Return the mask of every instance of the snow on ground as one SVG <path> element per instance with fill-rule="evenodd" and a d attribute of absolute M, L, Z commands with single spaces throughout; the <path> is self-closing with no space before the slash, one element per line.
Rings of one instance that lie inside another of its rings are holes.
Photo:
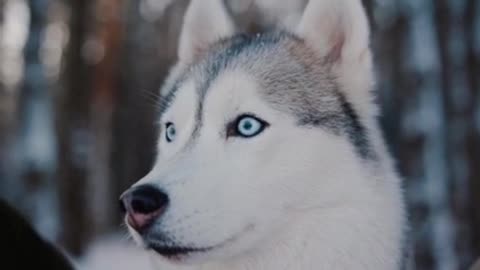
<path fill-rule="evenodd" d="M 106 270 L 110 269 L 121 270 L 153 270 L 149 254 L 144 250 L 137 246 L 131 241 L 129 241 L 117 235 L 95 241 L 88 249 L 86 254 L 82 259 L 78 260 L 77 265 L 79 270 Z"/>

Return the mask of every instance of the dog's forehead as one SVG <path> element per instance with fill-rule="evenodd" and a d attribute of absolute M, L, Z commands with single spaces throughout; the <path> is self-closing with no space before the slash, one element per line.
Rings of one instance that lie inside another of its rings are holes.
<path fill-rule="evenodd" d="M 271 33 L 252 35 L 238 35 L 228 39 L 217 42 L 199 59 L 191 65 L 181 68 L 175 67 L 173 73 L 165 84 L 163 90 L 163 107 L 169 107 L 173 102 L 177 91 L 181 90 L 185 80 L 194 78 L 196 82 L 196 89 L 202 101 L 211 84 L 223 73 L 230 70 L 238 70 L 248 74 L 260 84 L 261 95 L 281 110 L 281 105 L 288 105 L 291 112 L 300 115 L 299 109 L 309 110 L 309 115 L 320 109 L 327 111 L 335 110 L 337 97 L 334 81 L 329 71 L 329 65 L 307 48 L 301 39 L 287 32 L 271 32 Z M 300 121 L 306 124 L 307 118 Z"/>
<path fill-rule="evenodd" d="M 308 126 L 323 127 L 336 134 L 344 134 L 349 137 L 361 155 L 369 156 L 368 143 L 365 132 L 352 105 L 348 102 L 340 90 L 334 75 L 331 71 L 331 64 L 328 58 L 319 57 L 299 38 L 292 34 L 285 32 L 273 32 L 256 35 L 238 35 L 228 39 L 217 42 L 194 63 L 175 71 L 171 78 L 166 82 L 163 98 L 163 112 L 175 101 L 176 92 L 183 89 L 184 82 L 193 78 L 195 82 L 195 89 L 199 105 L 196 114 L 198 126 L 195 130 L 199 130 L 202 122 L 202 110 L 206 95 L 212 84 L 224 71 L 239 70 L 249 75 L 257 82 L 260 96 L 275 109 L 290 114 L 296 118 L 299 126 Z"/>

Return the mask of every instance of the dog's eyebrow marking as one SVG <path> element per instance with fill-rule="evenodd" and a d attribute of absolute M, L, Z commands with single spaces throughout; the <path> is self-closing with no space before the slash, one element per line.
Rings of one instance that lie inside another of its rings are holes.
<path fill-rule="evenodd" d="M 178 72 L 172 84 L 164 86 L 167 90 L 165 95 L 161 97 L 159 115 L 163 115 L 173 103 L 176 95 L 182 85 L 189 76 L 192 76 L 195 80 L 198 98 L 198 104 L 195 115 L 196 124 L 193 130 L 190 141 L 193 141 L 198 135 L 202 125 L 203 102 L 212 83 L 222 71 L 226 70 L 229 64 L 245 50 L 259 44 L 254 41 L 261 36 L 255 35 L 239 34 L 226 40 L 221 40 L 214 44 L 210 50 L 206 52 L 206 56 L 186 67 L 180 72 Z M 262 41 L 262 45 L 269 43 L 274 43 L 279 40 L 271 38 L 269 42 Z"/>
<path fill-rule="evenodd" d="M 372 150 L 370 141 L 369 141 L 366 128 L 362 124 L 353 106 L 341 92 L 336 87 L 331 94 L 335 96 L 335 102 L 339 108 L 339 111 L 331 110 L 320 111 L 308 106 L 301 106 L 304 108 L 294 113 L 298 120 L 298 125 L 303 126 L 308 126 L 323 127 L 337 135 L 346 135 L 351 143 L 352 143 L 360 157 L 367 159 L 375 159 L 375 154 Z"/>
<path fill-rule="evenodd" d="M 203 106 L 207 94 L 213 81 L 218 77 L 220 73 L 226 70 L 232 62 L 244 52 L 257 46 L 266 46 L 277 43 L 280 39 L 276 38 L 271 38 L 267 40 L 260 40 L 263 35 L 257 35 L 239 34 L 231 38 L 220 42 L 213 47 L 206 59 L 203 63 L 200 63 L 204 77 L 203 81 L 198 85 L 201 85 L 197 88 L 199 97 L 197 102 L 199 102 L 196 113 L 196 125 L 193 132 L 192 131 L 191 140 L 193 141 L 198 135 L 203 123 Z"/>
<path fill-rule="evenodd" d="M 177 92 L 180 87 L 180 83 L 178 80 L 173 86 L 168 93 L 160 98 L 160 103 L 159 114 L 160 116 L 164 114 L 166 110 L 170 107 L 173 102 L 174 99 Z"/>

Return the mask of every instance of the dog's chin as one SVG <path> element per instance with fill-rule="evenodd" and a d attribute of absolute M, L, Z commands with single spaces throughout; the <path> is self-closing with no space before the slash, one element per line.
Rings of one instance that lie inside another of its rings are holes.
<path fill-rule="evenodd" d="M 238 247 L 242 245 L 242 241 L 249 230 L 251 230 L 253 226 L 247 226 L 245 230 L 228 238 L 223 241 L 221 241 L 217 244 L 205 246 L 199 245 L 190 245 L 192 246 L 160 241 L 153 236 L 143 238 L 141 242 L 143 246 L 166 260 L 177 263 L 184 263 L 188 264 L 203 263 L 212 260 L 220 259 L 232 256 L 238 251 Z"/>
<path fill-rule="evenodd" d="M 202 261 L 202 258 L 208 258 L 210 253 L 217 250 L 221 248 L 221 245 L 208 247 L 195 247 L 187 246 L 180 244 L 172 243 L 169 241 L 165 242 L 156 238 L 164 238 L 162 237 L 157 237 L 150 235 L 144 235 L 139 233 L 133 229 L 129 225 L 128 228 L 131 236 L 136 243 L 140 246 L 144 248 L 153 252 L 157 256 L 172 262 L 182 263 L 183 262 L 189 262 Z"/>

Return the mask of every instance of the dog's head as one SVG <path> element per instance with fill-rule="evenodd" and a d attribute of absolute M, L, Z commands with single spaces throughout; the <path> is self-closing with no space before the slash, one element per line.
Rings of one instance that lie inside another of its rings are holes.
<path fill-rule="evenodd" d="M 368 122 L 372 120 L 370 52 L 368 46 L 368 25 L 360 0 L 311 0 L 295 32 L 281 31 L 250 36 L 236 34 L 233 24 L 221 0 L 193 0 L 186 14 L 179 50 L 179 61 L 161 91 L 162 101 L 157 161 L 151 172 L 122 195 L 122 203 L 127 211 L 126 219 L 132 234 L 138 242 L 168 258 L 185 261 L 194 260 L 220 259 L 254 250 L 284 230 L 295 220 L 295 216 L 311 208 L 326 207 L 349 199 L 351 189 L 362 184 L 352 182 L 363 172 L 360 168 L 363 163 L 375 159 L 375 152 L 368 138 Z"/>

